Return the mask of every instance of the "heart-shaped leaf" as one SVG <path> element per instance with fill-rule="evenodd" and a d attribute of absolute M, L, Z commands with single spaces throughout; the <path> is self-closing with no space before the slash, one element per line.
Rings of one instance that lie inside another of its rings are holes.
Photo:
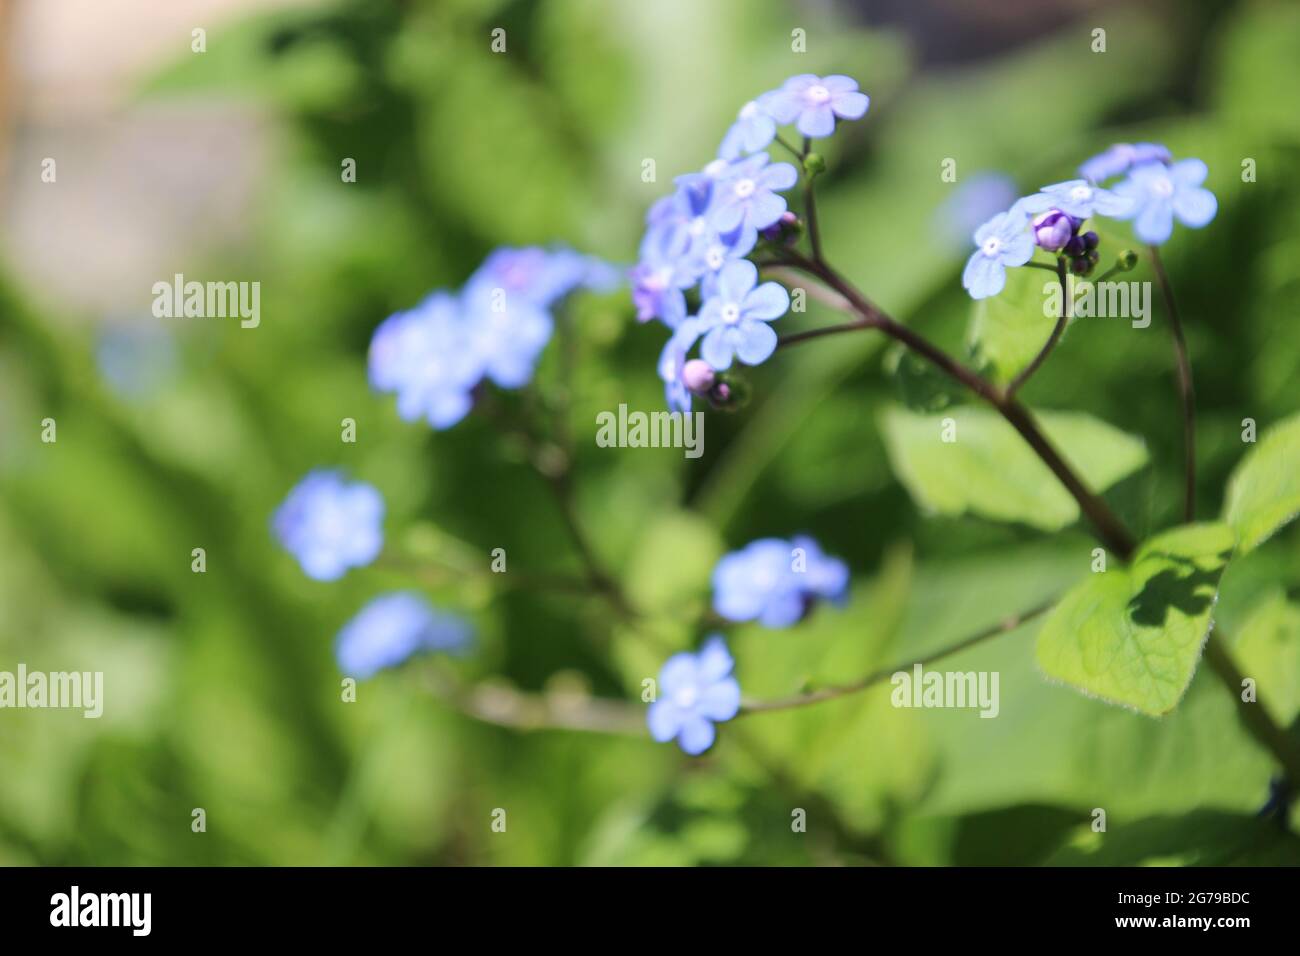
<path fill-rule="evenodd" d="M 1140 547 L 1131 564 L 1093 573 L 1069 591 L 1047 618 L 1038 636 L 1037 655 L 1040 666 L 1049 675 L 1092 695 L 1154 716 L 1168 713 L 1178 704 L 1195 671 L 1210 625 L 1220 579 L 1234 548 L 1235 535 L 1227 525 L 1214 523 L 1180 527 L 1152 538 Z"/>

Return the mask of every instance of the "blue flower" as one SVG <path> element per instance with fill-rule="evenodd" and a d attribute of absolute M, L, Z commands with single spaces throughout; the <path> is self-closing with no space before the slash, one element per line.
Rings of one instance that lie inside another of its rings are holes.
<path fill-rule="evenodd" d="M 801 134 L 811 138 L 827 137 L 833 134 L 837 118 L 856 120 L 865 114 L 869 105 L 869 98 L 858 90 L 858 83 L 848 76 L 832 75 L 821 78 L 813 74 L 803 74 L 789 78 L 779 90 L 764 94 L 758 101 L 763 110 L 781 124 L 794 123 Z"/>
<path fill-rule="evenodd" d="M 1185 159 L 1168 166 L 1158 162 L 1143 163 L 1132 168 L 1127 179 L 1117 185 L 1116 192 L 1132 201 L 1132 209 L 1124 218 L 1133 218 L 1135 235 L 1143 242 L 1158 245 L 1170 239 L 1175 216 L 1182 224 L 1192 228 L 1201 228 L 1214 219 L 1217 211 L 1217 200 L 1213 193 L 1201 186 L 1208 173 L 1207 165 L 1199 159 Z"/>
<path fill-rule="evenodd" d="M 777 335 L 767 323 L 785 314 L 790 304 L 788 292 L 779 283 L 769 282 L 757 285 L 758 272 L 756 266 L 748 260 L 737 260 L 727 264 L 718 275 L 715 294 L 704 302 L 699 317 L 704 338 L 701 347 L 701 356 L 713 369 L 724 370 L 729 368 L 734 357 L 749 365 L 756 365 L 767 359 L 777 347 Z"/>
<path fill-rule="evenodd" d="M 806 594 L 840 603 L 846 598 L 849 580 L 849 569 L 842 560 L 825 555 L 815 540 L 807 536 L 796 536 L 791 541 L 793 558 L 791 567 L 801 588 Z"/>
<path fill-rule="evenodd" d="M 995 216 L 976 230 L 974 240 L 978 248 L 970 257 L 964 269 L 962 281 L 972 298 L 981 299 L 998 294 L 1005 287 L 1006 267 L 1020 266 L 1029 261 L 1035 248 L 1033 235 L 1029 229 L 1029 215 L 1020 208 L 1023 199 L 1009 210 Z"/>
<path fill-rule="evenodd" d="M 462 308 L 465 314 L 466 334 L 472 355 L 481 363 L 484 375 L 503 388 L 520 388 L 531 380 L 539 355 L 550 339 L 553 329 L 552 315 L 535 300 L 526 295 L 512 294 L 498 286 L 491 289 L 480 287 L 462 296 Z"/>
<path fill-rule="evenodd" d="M 327 581 L 338 579 L 350 568 L 368 564 L 378 556 L 383 543 L 382 524 L 385 506 L 382 497 L 374 487 L 360 482 L 346 483 L 338 471 L 316 470 L 310 473 L 292 490 L 273 516 L 272 529 L 282 546 L 296 557 L 305 573 L 314 580 Z"/>
<path fill-rule="evenodd" d="M 504 247 L 494 250 L 466 282 L 463 295 L 470 300 L 487 298 L 498 289 L 508 298 L 518 297 L 542 309 L 548 309 L 557 301 L 578 288 L 593 288 L 603 291 L 613 288 L 619 279 L 616 270 L 597 258 L 584 255 L 566 247 L 559 246 L 549 249 L 534 247 L 513 248 Z"/>
<path fill-rule="evenodd" d="M 468 623 L 457 617 L 437 611 L 418 595 L 410 592 L 394 592 L 373 599 L 341 629 L 336 640 L 336 658 L 343 674 L 363 680 L 383 669 L 399 665 L 417 652 L 434 650 L 459 651 L 468 645 L 472 632 Z"/>
<path fill-rule="evenodd" d="M 756 620 L 765 627 L 780 628 L 791 626 L 803 618 L 818 598 L 840 601 L 847 592 L 848 568 L 841 560 L 826 556 L 811 538 L 800 536 L 791 541 L 769 538 L 756 540 L 739 551 L 729 553 L 720 560 L 713 572 L 714 608 L 722 617 L 735 621 Z"/>
<path fill-rule="evenodd" d="M 647 721 L 652 738 L 661 743 L 675 739 L 683 751 L 692 756 L 701 754 L 713 744 L 716 734 L 714 724 L 732 719 L 738 713 L 740 705 L 740 686 L 732 674 L 734 662 L 721 635 L 712 635 L 697 654 L 686 652 L 675 654 L 666 661 L 659 674 L 656 698 L 647 711 Z"/>
<path fill-rule="evenodd" d="M 1122 175 L 1135 165 L 1153 161 L 1167 163 L 1172 159 L 1169 150 L 1160 144 L 1148 143 L 1137 144 L 1115 144 L 1102 153 L 1088 159 L 1079 168 L 1080 175 L 1093 182 L 1101 182 L 1112 177 Z"/>
<path fill-rule="evenodd" d="M 768 628 L 788 627 L 799 621 L 805 613 L 803 596 L 792 571 L 792 554 L 790 544 L 782 539 L 767 538 L 754 541 L 741 550 L 727 554 L 719 561 L 713 573 L 714 608 L 720 616 L 733 621 L 757 620 Z"/>
<path fill-rule="evenodd" d="M 710 220 L 717 232 L 727 233 L 741 226 L 760 230 L 775 223 L 787 209 L 786 199 L 776 193 L 793 187 L 799 177 L 795 167 L 787 163 L 770 163 L 766 152 L 733 163 L 715 185 Z"/>
<path fill-rule="evenodd" d="M 1028 213 L 1037 214 L 1056 209 L 1080 221 L 1099 215 L 1120 219 L 1132 209 L 1133 204 L 1130 199 L 1094 185 L 1081 178 L 1043 187 L 1038 193 L 1020 200 L 1016 205 Z"/>
<path fill-rule="evenodd" d="M 659 234 L 654 237 L 660 241 L 643 247 L 641 259 L 629 274 L 637 320 L 643 322 L 658 318 L 670 328 L 676 328 L 686 316 L 687 309 L 684 290 L 692 287 L 699 280 L 693 266 L 682 252 L 673 254 L 665 247 L 671 240 L 671 235 Z"/>
<path fill-rule="evenodd" d="M 665 385 L 665 401 L 670 411 L 690 413 L 692 404 L 691 394 L 682 375 L 687 355 L 701 333 L 701 324 L 697 318 L 688 318 L 677 327 L 662 350 L 658 365 L 658 372 Z"/>
<path fill-rule="evenodd" d="M 439 291 L 431 294 L 414 309 L 392 315 L 378 327 L 371 341 L 368 360 L 370 382 L 377 390 L 396 393 L 398 413 L 406 422 L 424 418 L 436 429 L 448 428 L 461 420 L 473 405 L 471 391 L 483 374 L 484 360 L 472 346 L 459 303 L 451 294 Z"/>
<path fill-rule="evenodd" d="M 718 152 L 719 158 L 730 161 L 766 148 L 774 140 L 776 132 L 776 121 L 755 101 L 749 101 L 738 112 L 737 118 L 724 137 Z"/>

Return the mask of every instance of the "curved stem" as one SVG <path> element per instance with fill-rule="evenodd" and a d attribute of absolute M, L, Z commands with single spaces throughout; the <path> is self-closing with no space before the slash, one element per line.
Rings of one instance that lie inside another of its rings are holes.
<path fill-rule="evenodd" d="M 1046 360 L 1061 338 L 1070 318 L 1070 297 L 1064 259 L 1058 258 L 1055 271 L 1059 281 L 1062 295 L 1060 315 L 1046 343 L 1030 363 L 1011 381 L 1006 390 L 1008 395 L 1014 395 L 1032 376 Z"/>
<path fill-rule="evenodd" d="M 1027 610 L 1007 618 L 954 644 L 924 656 L 875 671 L 850 684 L 825 687 L 779 699 L 744 702 L 738 716 L 749 714 L 782 710 L 805 706 L 862 692 L 901 671 L 911 671 L 916 665 L 926 665 L 942 659 L 992 638 L 1009 632 L 1048 611 L 1056 603 L 1057 597 Z"/>
<path fill-rule="evenodd" d="M 820 279 L 844 297 L 860 320 L 847 326 L 837 327 L 837 331 L 874 328 L 899 341 L 963 385 L 999 412 L 1017 431 L 1073 497 L 1103 543 L 1121 559 L 1128 560 L 1135 548 L 1134 538 L 1101 498 L 1087 487 L 1038 426 L 1031 413 L 1010 394 L 954 359 L 915 331 L 893 319 L 877 307 L 826 264 L 810 260 L 791 250 L 786 253 L 785 263 L 794 265 Z"/>
<path fill-rule="evenodd" d="M 1185 479 L 1184 502 L 1184 522 L 1194 521 L 1195 509 L 1195 403 L 1191 368 L 1183 328 L 1170 283 L 1157 247 L 1152 244 L 1150 248 L 1153 264 L 1169 314 L 1176 362 L 1184 432 L 1184 465 Z"/>

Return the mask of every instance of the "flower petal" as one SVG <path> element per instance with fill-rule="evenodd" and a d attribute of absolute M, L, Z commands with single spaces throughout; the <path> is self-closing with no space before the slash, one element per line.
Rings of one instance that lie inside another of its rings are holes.
<path fill-rule="evenodd" d="M 853 91 L 834 94 L 832 101 L 832 105 L 834 113 L 844 119 L 855 120 L 863 116 L 867 111 L 869 104 L 869 99 L 867 95 L 860 92 Z"/>
<path fill-rule="evenodd" d="M 721 371 L 728 369 L 732 363 L 735 350 L 727 333 L 731 330 L 727 327 L 719 325 L 711 329 L 704 337 L 701 344 L 700 353 L 705 362 L 715 369 Z"/>
<path fill-rule="evenodd" d="M 817 106 L 806 108 L 800 113 L 796 126 L 799 132 L 806 136 L 813 138 L 829 137 L 834 131 L 835 123 L 834 113 L 829 103 Z"/>
<path fill-rule="evenodd" d="M 760 364 L 773 354 L 778 344 L 778 335 L 765 321 L 741 321 L 736 328 L 736 355 L 745 364 L 752 366 Z"/>
<path fill-rule="evenodd" d="M 986 256 L 978 249 L 968 261 L 963 273 L 963 287 L 967 289 L 973 299 L 981 299 L 996 295 L 1001 292 L 1005 284 L 1005 268 L 1001 262 L 996 259 Z"/>
<path fill-rule="evenodd" d="M 1182 223 L 1193 228 L 1203 227 L 1213 220 L 1217 212 L 1217 199 L 1211 191 L 1198 187 L 1183 187 L 1176 192 L 1172 201 L 1174 212 Z"/>
<path fill-rule="evenodd" d="M 682 711 L 669 701 L 660 699 L 650 704 L 647 714 L 647 722 L 652 738 L 659 742 L 667 742 L 676 737 L 681 730 L 684 715 Z"/>
<path fill-rule="evenodd" d="M 770 321 L 781 317 L 789 310 L 790 304 L 789 292 L 777 282 L 768 281 L 762 284 L 747 294 L 742 301 L 742 316 L 748 319 Z"/>
<path fill-rule="evenodd" d="M 757 267 L 750 260 L 738 259 L 727 263 L 720 271 L 718 279 L 719 298 L 724 302 L 741 303 L 756 285 L 758 276 Z"/>
<path fill-rule="evenodd" d="M 1169 167 L 1169 175 L 1179 186 L 1201 186 L 1208 174 L 1208 167 L 1202 160 L 1194 158 L 1177 161 Z"/>
<path fill-rule="evenodd" d="M 694 756 L 698 755 L 709 749 L 715 739 L 715 728 L 705 717 L 694 715 L 689 715 L 683 720 L 678 737 L 678 743 L 682 750 L 688 754 Z"/>
<path fill-rule="evenodd" d="M 1135 233 L 1140 240 L 1149 244 L 1161 244 L 1168 240 L 1172 234 L 1173 218 L 1172 202 L 1162 199 L 1153 199 L 1146 202 L 1141 208 L 1134 222 Z"/>
<path fill-rule="evenodd" d="M 696 707 L 697 713 L 714 722 L 730 720 L 736 715 L 740 708 L 741 693 L 738 682 L 731 676 L 710 685 L 699 697 Z"/>

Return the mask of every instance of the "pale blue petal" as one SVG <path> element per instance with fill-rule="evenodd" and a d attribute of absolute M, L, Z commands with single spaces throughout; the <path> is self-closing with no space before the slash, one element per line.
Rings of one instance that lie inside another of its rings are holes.
<path fill-rule="evenodd" d="M 744 363 L 751 366 L 760 364 L 773 354 L 778 344 L 778 335 L 765 321 L 741 321 L 735 329 L 737 357 Z"/>
<path fill-rule="evenodd" d="M 745 318 L 770 321 L 784 315 L 790 307 L 790 297 L 786 289 L 777 282 L 765 282 L 746 295 L 742 303 L 742 314 Z"/>
<path fill-rule="evenodd" d="M 1137 237 L 1145 243 L 1158 245 L 1168 240 L 1172 234 L 1173 218 L 1172 204 L 1166 199 L 1151 199 L 1143 206 L 1135 219 L 1134 227 Z"/>
<path fill-rule="evenodd" d="M 977 250 L 971 257 L 963 273 L 963 284 L 973 299 L 982 299 L 998 294 L 1005 286 L 1005 268 L 1001 262 L 996 259 L 985 256 L 982 252 Z"/>
<path fill-rule="evenodd" d="M 715 730 L 712 724 L 702 716 L 688 715 L 683 720 L 678 737 L 678 743 L 682 750 L 688 754 L 694 756 L 698 755 L 709 749 L 715 739 Z"/>
<path fill-rule="evenodd" d="M 1203 227 L 1213 220 L 1217 212 L 1217 200 L 1213 193 L 1201 187 L 1184 187 L 1177 191 L 1172 200 L 1174 212 L 1182 223 L 1193 228 Z"/>
<path fill-rule="evenodd" d="M 1201 186 L 1208 174 L 1208 167 L 1202 160 L 1190 158 L 1173 163 L 1169 168 L 1170 178 L 1178 185 L 1188 187 Z"/>
<path fill-rule="evenodd" d="M 735 350 L 727 335 L 729 328 L 719 325 L 711 329 L 704 337 L 701 344 L 701 357 L 713 368 L 720 371 L 726 370 L 731 366 Z"/>
<path fill-rule="evenodd" d="M 647 713 L 647 722 L 652 738 L 661 743 L 669 741 L 676 737 L 681 730 L 685 714 L 670 701 L 666 700 L 657 700 L 650 704 Z"/>
<path fill-rule="evenodd" d="M 696 706 L 697 713 L 711 721 L 719 722 L 733 719 L 739 710 L 741 697 L 740 686 L 734 678 L 728 677 L 711 685 L 701 693 Z"/>
<path fill-rule="evenodd" d="M 834 113 L 829 103 L 807 108 L 800 113 L 796 127 L 803 135 L 812 138 L 818 138 L 830 136 L 834 132 L 835 124 Z"/>
<path fill-rule="evenodd" d="M 867 95 L 860 92 L 853 91 L 839 93 L 833 96 L 832 101 L 833 110 L 839 116 L 845 119 L 854 120 L 858 119 L 866 113 L 869 105 L 869 99 Z"/>

